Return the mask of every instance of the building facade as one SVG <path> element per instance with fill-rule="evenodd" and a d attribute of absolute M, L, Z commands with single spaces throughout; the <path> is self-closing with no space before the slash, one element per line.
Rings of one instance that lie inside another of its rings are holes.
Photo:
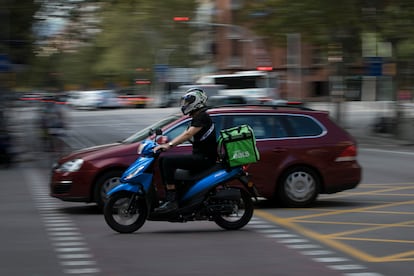
<path fill-rule="evenodd" d="M 242 7 L 244 1 L 236 0 L 201 0 L 198 4 L 207 15 L 200 23 L 201 28 L 206 32 L 201 36 L 211 38 L 204 47 L 207 59 L 203 64 L 209 64 L 207 71 L 221 72 L 225 73 L 234 71 L 259 69 L 266 70 L 270 68 L 280 76 L 279 94 L 282 98 L 289 99 L 314 100 L 327 100 L 331 99 L 338 100 L 392 100 L 394 96 L 392 90 L 392 76 L 382 76 L 366 73 L 365 63 L 355 64 L 348 73 L 346 77 L 341 76 L 340 69 L 342 59 L 340 51 L 333 51 L 327 55 L 315 46 L 304 43 L 300 34 L 286 34 L 286 47 L 268 47 L 263 39 L 244 26 L 234 24 L 233 14 Z"/>

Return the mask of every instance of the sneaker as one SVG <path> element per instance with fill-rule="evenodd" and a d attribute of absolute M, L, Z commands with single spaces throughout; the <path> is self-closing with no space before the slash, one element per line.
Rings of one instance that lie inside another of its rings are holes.
<path fill-rule="evenodd" d="M 163 204 L 158 208 L 157 207 L 154 211 L 158 213 L 168 213 L 176 211 L 178 208 L 178 206 L 177 201 L 173 200 L 175 201 L 168 201 Z"/>

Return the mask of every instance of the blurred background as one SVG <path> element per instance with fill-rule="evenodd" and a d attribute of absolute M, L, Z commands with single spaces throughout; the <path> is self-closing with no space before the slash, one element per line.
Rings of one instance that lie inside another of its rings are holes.
<path fill-rule="evenodd" d="M 114 91 L 120 105 L 139 107 L 168 106 L 172 97 L 179 87 L 194 83 L 198 78 L 207 74 L 221 74 L 239 71 L 259 70 L 276 77 L 272 98 L 329 104 L 337 121 L 341 123 L 342 111 L 352 103 L 363 109 L 369 107 L 381 109 L 375 123 L 376 131 L 389 134 L 401 139 L 412 139 L 414 126 L 412 117 L 414 40 L 412 21 L 414 2 L 407 0 L 384 1 L 378 0 L 317 1 L 259 0 L 179 0 L 157 1 L 146 0 L 102 1 L 72 0 L 2 0 L 0 8 L 0 81 L 2 114 L 9 103 L 33 102 L 51 96 L 63 103 L 77 99 L 79 91 L 102 89 Z M 2 133 L 7 132 L 4 126 L 7 115 L 1 117 Z"/>
<path fill-rule="evenodd" d="M 408 0 L 67 0 L 0 0 L 0 177 L 2 184 L 2 211 L 0 275 L 59 275 L 66 274 L 99 275 L 125 275 L 133 269 L 147 275 L 219 275 L 235 271 L 239 275 L 275 275 L 338 275 L 343 271 L 349 275 L 412 275 L 413 259 L 413 185 L 414 105 L 413 98 L 414 78 L 414 0 Z M 71 202 L 63 202 L 49 196 L 51 167 L 61 155 L 83 148 L 120 141 L 174 111 L 178 111 L 177 102 L 184 89 L 198 83 L 209 93 L 209 102 L 227 103 L 250 95 L 255 87 L 266 92 L 266 101 L 273 103 L 292 101 L 320 110 L 327 110 L 336 122 L 352 134 L 358 143 L 358 158 L 363 168 L 363 181 L 356 191 L 324 197 L 314 208 L 274 208 L 258 205 L 270 215 L 261 214 L 252 224 L 255 230 L 226 233 L 204 224 L 183 228 L 176 224 L 160 227 L 158 223 L 148 225 L 143 234 L 128 236 L 110 235 L 100 213 L 92 206 Z M 209 83 L 207 76 L 215 75 L 216 80 L 233 73 L 231 82 Z M 303 244 L 291 244 L 275 237 L 280 234 L 295 243 L 305 237 Z M 331 263 L 309 262 L 313 258 L 335 260 Z M 235 86 L 241 94 L 228 93 Z M 300 251 L 296 245 L 316 251 Z M 362 273 L 367 270 L 374 270 L 382 273 Z M 178 247 L 181 254 L 170 254 Z M 272 226 L 261 224 L 267 220 Z M 77 252 L 86 257 L 75 257 Z M 325 268 L 340 267 L 335 271 Z"/>

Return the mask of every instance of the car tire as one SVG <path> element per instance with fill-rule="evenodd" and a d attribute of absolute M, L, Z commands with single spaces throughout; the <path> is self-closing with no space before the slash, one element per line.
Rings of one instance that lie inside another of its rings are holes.
<path fill-rule="evenodd" d="M 106 193 L 111 189 L 119 184 L 119 180 L 124 170 L 115 169 L 117 170 L 112 170 L 104 173 L 99 177 L 95 183 L 94 187 L 94 201 L 97 205 L 99 209 L 103 210 L 106 200 Z"/>
<path fill-rule="evenodd" d="M 276 197 L 279 203 L 286 207 L 306 207 L 313 203 L 316 199 L 319 193 L 321 183 L 318 174 L 312 169 L 304 166 L 300 166 L 289 169 L 283 174 L 278 183 L 277 193 Z"/>

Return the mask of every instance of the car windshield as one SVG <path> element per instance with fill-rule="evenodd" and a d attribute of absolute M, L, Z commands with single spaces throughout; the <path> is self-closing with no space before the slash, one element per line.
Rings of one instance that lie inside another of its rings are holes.
<path fill-rule="evenodd" d="M 145 128 L 135 133 L 122 141 L 122 143 L 133 143 L 144 140 L 145 139 L 149 136 L 149 133 L 151 129 L 162 128 L 169 124 L 170 123 L 181 117 L 181 115 L 177 114 L 173 114 L 169 116 Z"/>

